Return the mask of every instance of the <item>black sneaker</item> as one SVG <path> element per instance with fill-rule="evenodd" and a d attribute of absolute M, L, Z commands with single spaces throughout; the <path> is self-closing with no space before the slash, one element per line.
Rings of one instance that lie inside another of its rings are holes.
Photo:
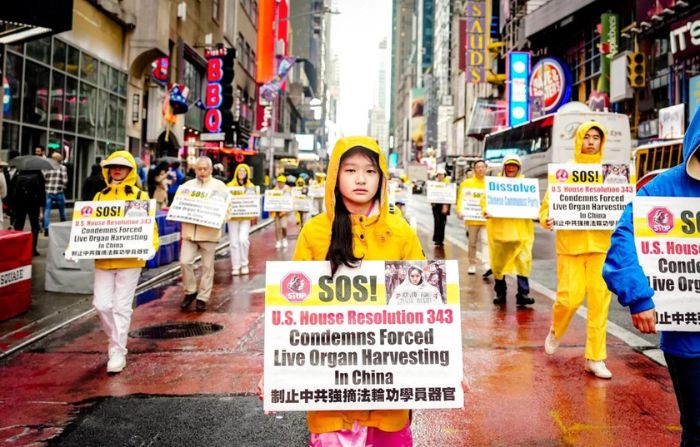
<path fill-rule="evenodd" d="M 525 306 L 534 304 L 535 300 L 527 295 L 522 295 L 518 294 L 517 296 L 516 294 L 516 305 L 520 307 L 524 307 Z"/>
<path fill-rule="evenodd" d="M 492 269 L 490 268 L 485 272 L 484 272 L 482 276 L 485 280 L 486 279 L 493 274 Z"/>
<path fill-rule="evenodd" d="M 194 292 L 196 293 L 186 294 L 181 304 L 181 309 L 185 310 L 189 307 L 196 298 L 198 293 Z"/>
<path fill-rule="evenodd" d="M 497 295 L 493 300 L 493 304 L 498 305 L 504 305 L 506 302 L 506 296 L 504 295 Z"/>
<path fill-rule="evenodd" d="M 199 300 L 196 300 L 196 311 L 198 312 L 202 312 L 206 310 L 207 308 L 207 304 L 205 301 L 201 300 L 197 299 Z"/>

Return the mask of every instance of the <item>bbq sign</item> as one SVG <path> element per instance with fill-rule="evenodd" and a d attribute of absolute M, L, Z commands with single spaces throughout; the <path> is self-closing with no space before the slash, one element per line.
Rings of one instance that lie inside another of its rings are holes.
<path fill-rule="evenodd" d="M 571 92 L 571 75 L 566 65 L 554 58 L 544 58 L 535 64 L 532 70 L 529 83 L 529 92 L 531 98 L 537 97 L 542 98 L 544 113 L 550 113 L 554 112 L 569 100 Z"/>
<path fill-rule="evenodd" d="M 233 102 L 233 91 L 232 82 L 234 78 L 234 67 L 235 49 L 217 48 L 204 52 L 207 59 L 207 83 L 204 102 L 206 110 L 204 121 L 208 141 L 224 141 L 228 143 L 233 143 L 233 116 L 231 109 Z"/>

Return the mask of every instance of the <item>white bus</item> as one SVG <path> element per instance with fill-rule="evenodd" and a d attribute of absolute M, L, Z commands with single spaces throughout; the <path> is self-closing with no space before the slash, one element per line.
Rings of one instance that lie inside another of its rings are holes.
<path fill-rule="evenodd" d="M 607 129 L 607 140 L 605 144 L 603 162 L 629 163 L 631 159 L 631 142 L 628 116 L 622 114 L 573 110 L 567 110 L 544 116 L 524 124 L 487 135 L 484 141 L 484 158 L 493 171 L 500 171 L 500 166 L 504 156 L 510 154 L 517 154 L 522 162 L 522 174 L 527 177 L 540 179 L 540 189 L 546 191 L 548 167 L 548 163 L 564 163 L 572 161 L 574 157 L 574 140 L 576 130 L 582 122 L 593 120 L 600 122 Z"/>

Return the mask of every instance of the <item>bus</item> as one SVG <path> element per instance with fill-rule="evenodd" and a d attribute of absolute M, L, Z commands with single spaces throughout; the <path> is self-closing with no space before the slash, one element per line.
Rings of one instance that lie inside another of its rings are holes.
<path fill-rule="evenodd" d="M 607 129 L 607 140 L 604 147 L 603 162 L 616 163 L 628 163 L 631 159 L 631 142 L 628 116 L 623 114 L 575 110 L 561 111 L 557 113 L 546 115 L 524 124 L 489 134 L 484 139 L 484 158 L 489 166 L 491 173 L 498 172 L 504 157 L 510 154 L 518 154 L 522 163 L 521 173 L 526 177 L 540 179 L 540 190 L 546 192 L 548 168 L 548 163 L 566 163 L 574 160 L 574 139 L 576 130 L 583 122 L 593 120 L 600 122 Z"/>

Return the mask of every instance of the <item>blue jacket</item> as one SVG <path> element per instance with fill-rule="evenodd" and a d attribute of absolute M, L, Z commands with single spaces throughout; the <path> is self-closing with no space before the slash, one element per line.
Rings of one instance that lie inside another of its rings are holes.
<path fill-rule="evenodd" d="M 603 269 L 603 277 L 610 290 L 616 294 L 621 305 L 629 307 L 632 315 L 655 307 L 653 300 L 654 290 L 650 287 L 647 279 L 639 263 L 634 241 L 632 204 L 630 202 L 625 209 L 612 236 L 611 243 Z M 694 170 L 697 179 L 692 178 L 687 171 L 688 161 L 693 158 L 700 144 L 700 114 L 696 114 L 685 135 L 683 144 L 684 162 L 659 175 L 638 191 L 637 196 L 684 197 L 700 197 L 700 162 L 694 161 L 697 165 Z M 662 331 L 660 346 L 663 352 L 676 356 L 685 358 L 700 357 L 700 332 L 688 332 Z"/>

